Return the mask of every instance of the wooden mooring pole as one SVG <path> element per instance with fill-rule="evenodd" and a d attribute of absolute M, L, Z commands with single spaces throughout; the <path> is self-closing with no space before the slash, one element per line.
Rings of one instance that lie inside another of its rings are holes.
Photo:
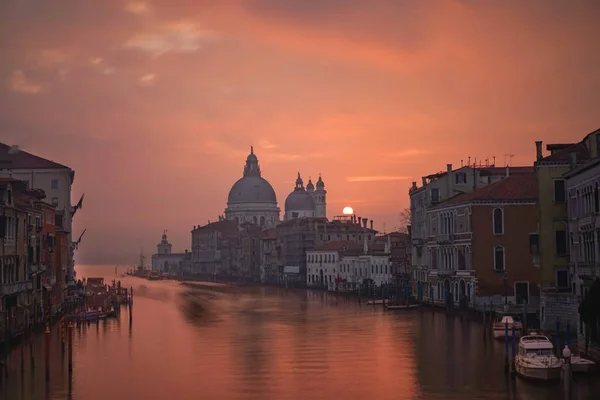
<path fill-rule="evenodd" d="M 70 321 L 68 327 L 68 370 L 70 376 L 72 374 L 73 366 L 73 325 Z"/>
<path fill-rule="evenodd" d="M 46 325 L 45 332 L 44 337 L 45 335 L 45 379 L 47 383 L 50 379 L 50 337 L 51 335 L 49 325 Z"/>

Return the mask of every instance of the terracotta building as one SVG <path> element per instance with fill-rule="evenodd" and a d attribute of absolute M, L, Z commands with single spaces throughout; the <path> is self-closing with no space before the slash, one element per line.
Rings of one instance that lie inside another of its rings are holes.
<path fill-rule="evenodd" d="M 474 307 L 491 301 L 496 304 L 514 303 L 521 304 L 526 301 L 531 304 L 539 302 L 539 272 L 534 266 L 530 253 L 529 235 L 537 229 L 536 211 L 537 187 L 534 175 L 510 175 L 510 170 L 507 166 L 505 178 L 475 191 L 455 196 L 429 210 L 429 232 L 427 251 L 430 268 L 429 281 L 424 283 L 424 290 L 435 302 Z"/>

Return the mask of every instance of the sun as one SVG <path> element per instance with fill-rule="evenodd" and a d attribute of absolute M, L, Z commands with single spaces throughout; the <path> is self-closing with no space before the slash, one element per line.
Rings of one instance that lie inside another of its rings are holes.
<path fill-rule="evenodd" d="M 348 207 L 344 207 L 343 212 L 344 215 L 350 215 L 354 214 L 354 210 L 351 207 L 347 206 Z"/>

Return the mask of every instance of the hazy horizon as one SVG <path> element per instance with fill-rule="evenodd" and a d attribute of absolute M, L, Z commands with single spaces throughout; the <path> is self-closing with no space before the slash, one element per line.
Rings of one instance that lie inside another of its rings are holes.
<path fill-rule="evenodd" d="M 421 177 L 474 158 L 518 165 L 533 165 L 536 139 L 549 143 L 578 141 L 599 126 L 596 96 L 600 88 L 600 55 L 598 51 L 600 1 L 478 2 L 465 0 L 420 2 L 391 0 L 324 0 L 319 2 L 262 0 L 215 2 L 184 0 L 133 2 L 117 0 L 91 1 L 63 0 L 59 2 L 5 0 L 0 8 L 0 141 L 74 168 L 73 203 L 85 192 L 85 203 L 75 218 L 73 236 L 88 228 L 74 260 L 85 265 L 137 264 L 141 247 L 148 258 L 155 250 L 163 230 L 167 229 L 175 252 L 190 248 L 192 226 L 217 220 L 225 208 L 229 188 L 241 177 L 245 158 L 253 144 L 265 178 L 273 185 L 281 210 L 299 170 L 306 181 L 322 174 L 328 193 L 328 217 L 340 214 L 344 206 L 352 206 L 358 215 L 374 219 L 376 229 L 391 231 L 400 225 L 399 212 L 409 204 L 408 187 Z"/>

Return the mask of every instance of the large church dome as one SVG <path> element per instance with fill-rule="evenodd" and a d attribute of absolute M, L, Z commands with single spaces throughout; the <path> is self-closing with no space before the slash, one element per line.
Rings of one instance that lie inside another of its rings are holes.
<path fill-rule="evenodd" d="M 247 157 L 243 175 L 232 187 L 228 196 L 228 205 L 237 204 L 268 203 L 277 203 L 276 195 L 274 190 L 268 181 L 262 178 L 260 168 L 258 164 L 258 160 L 251 147 L 251 152 Z"/>
<path fill-rule="evenodd" d="M 267 180 L 259 176 L 244 176 L 233 185 L 228 196 L 228 204 L 253 203 L 276 203 L 277 201 L 275 191 Z"/>

